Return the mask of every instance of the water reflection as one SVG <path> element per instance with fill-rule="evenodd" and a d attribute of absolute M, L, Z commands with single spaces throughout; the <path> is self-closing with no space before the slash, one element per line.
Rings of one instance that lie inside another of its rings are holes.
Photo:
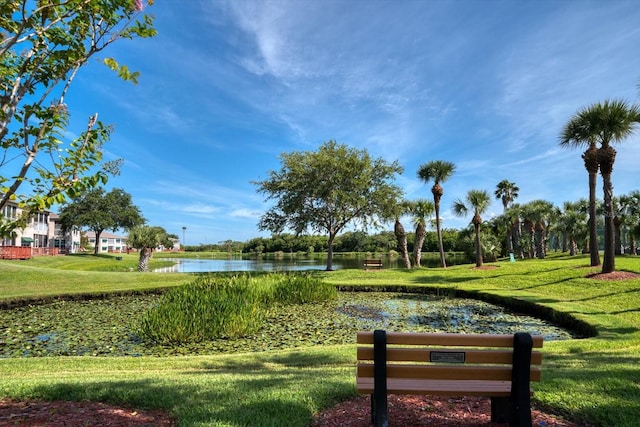
<path fill-rule="evenodd" d="M 246 259 L 209 259 L 173 258 L 162 260 L 175 262 L 175 265 L 167 267 L 155 269 L 152 271 L 166 273 L 174 272 L 185 273 L 222 272 L 232 272 L 237 271 L 241 272 L 256 271 L 292 271 L 315 270 L 322 270 L 326 269 L 326 260 L 316 259 L 282 260 Z M 332 266 L 334 270 L 346 268 L 356 268 L 357 260 L 352 260 L 346 261 L 342 260 L 334 261 Z"/>

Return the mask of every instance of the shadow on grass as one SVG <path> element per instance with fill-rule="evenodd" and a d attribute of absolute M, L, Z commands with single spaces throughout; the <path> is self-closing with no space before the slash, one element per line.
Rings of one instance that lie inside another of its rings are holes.
<path fill-rule="evenodd" d="M 63 381 L 52 384 L 35 386 L 30 397 L 51 401 L 61 400 L 70 401 L 95 401 L 128 408 L 163 410 L 179 420 L 180 425 L 197 425 L 308 426 L 315 411 L 352 396 L 356 390 L 347 378 L 323 378 L 317 373 L 313 379 L 308 371 L 300 369 L 285 369 L 278 372 L 266 372 L 262 369 L 258 375 L 237 374 L 241 377 L 203 379 L 201 375 L 220 375 L 219 370 L 208 371 L 186 372 L 184 376 L 156 379 L 100 381 L 96 382 L 89 380 L 82 383 L 68 383 Z"/>

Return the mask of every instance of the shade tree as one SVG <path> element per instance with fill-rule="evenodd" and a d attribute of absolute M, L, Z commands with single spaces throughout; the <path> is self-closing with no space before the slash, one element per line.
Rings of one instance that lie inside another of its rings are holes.
<path fill-rule="evenodd" d="M 63 230 L 69 230 L 75 227 L 84 227 L 94 232 L 96 241 L 93 253 L 98 254 L 100 237 L 105 230 L 129 229 L 133 227 L 144 223 L 144 219 L 138 207 L 134 205 L 130 194 L 121 189 L 113 189 L 107 193 L 102 187 L 88 191 L 78 196 L 71 201 L 62 206 L 60 213 L 60 220 Z"/>
<path fill-rule="evenodd" d="M 315 151 L 298 151 L 280 154 L 281 166 L 279 170 L 269 170 L 267 179 L 252 182 L 257 186 L 257 192 L 266 196 L 266 200 L 276 202 L 259 218 L 258 229 L 279 233 L 288 230 L 292 231 L 297 235 L 307 232 L 319 232 L 328 234 L 327 253 L 327 270 L 332 270 L 333 244 L 336 236 L 348 225 L 360 226 L 365 229 L 369 226 L 377 227 L 381 225 L 381 218 L 388 218 L 403 192 L 394 183 L 396 175 L 402 173 L 402 168 L 397 161 L 388 162 L 381 158 L 372 158 L 366 150 L 359 150 L 331 140 L 324 143 Z"/>

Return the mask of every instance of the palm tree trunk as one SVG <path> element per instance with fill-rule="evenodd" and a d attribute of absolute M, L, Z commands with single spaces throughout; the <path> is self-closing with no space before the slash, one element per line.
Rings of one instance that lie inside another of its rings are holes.
<path fill-rule="evenodd" d="M 600 148 L 598 152 L 598 156 L 601 174 L 603 179 L 604 223 L 604 256 L 602 268 L 602 273 L 610 273 L 615 271 L 615 242 L 614 221 L 613 188 L 611 180 L 611 176 L 615 160 L 616 152 L 613 148 L 607 145 Z"/>
<path fill-rule="evenodd" d="M 613 220 L 614 224 L 614 230 L 615 254 L 618 255 L 622 255 L 622 251 L 621 228 L 621 222 L 620 218 L 616 215 Z"/>
<path fill-rule="evenodd" d="M 602 267 L 602 273 L 610 273 L 615 271 L 615 242 L 614 221 L 613 198 L 613 190 L 611 180 L 611 175 L 603 172 L 604 206 L 604 257 Z"/>
<path fill-rule="evenodd" d="M 480 236 L 480 224 L 474 224 L 475 231 L 476 247 L 476 267 L 480 267 L 483 265 L 483 261 L 482 248 Z"/>
<path fill-rule="evenodd" d="M 139 272 L 146 272 L 148 271 L 149 261 L 150 258 L 152 253 L 152 249 L 147 247 L 140 249 L 140 251 L 138 269 Z"/>
<path fill-rule="evenodd" d="M 597 171 L 595 172 L 589 172 L 589 241 L 590 263 L 591 266 L 600 266 L 600 261 L 597 234 L 596 202 L 596 193 Z"/>
<path fill-rule="evenodd" d="M 407 240 L 405 231 L 402 225 L 399 220 L 395 220 L 394 231 L 398 245 L 398 249 L 402 255 L 403 263 L 405 268 L 409 269 L 411 268 L 411 264 L 407 247 Z"/>
<path fill-rule="evenodd" d="M 414 243 L 413 255 L 414 261 L 414 267 L 421 267 L 421 258 L 422 248 L 426 235 L 426 231 L 425 227 L 422 223 L 418 223 L 416 227 Z"/>
<path fill-rule="evenodd" d="M 442 235 L 440 219 L 440 198 L 434 197 L 434 201 L 436 220 L 436 228 L 439 247 L 440 259 L 440 264 L 442 268 L 446 268 L 446 261 L 444 252 Z"/>

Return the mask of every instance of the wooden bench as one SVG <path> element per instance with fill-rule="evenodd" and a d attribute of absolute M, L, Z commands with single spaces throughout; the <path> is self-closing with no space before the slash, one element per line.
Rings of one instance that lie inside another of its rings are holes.
<path fill-rule="evenodd" d="M 381 259 L 365 259 L 363 265 L 364 265 L 364 269 L 382 269 L 383 265 L 383 263 Z"/>
<path fill-rule="evenodd" d="M 466 396 L 482 396 L 491 398 L 491 422 L 506 422 L 511 426 L 532 426 L 530 403 L 531 394 L 530 381 L 540 381 L 542 357 L 541 351 L 532 351 L 532 348 L 542 348 L 544 338 L 526 333 L 517 333 L 513 335 L 434 333 L 406 333 L 377 330 L 373 332 L 357 332 L 357 393 L 371 394 L 371 417 L 375 427 L 388 426 L 387 403 L 387 394 Z"/>

